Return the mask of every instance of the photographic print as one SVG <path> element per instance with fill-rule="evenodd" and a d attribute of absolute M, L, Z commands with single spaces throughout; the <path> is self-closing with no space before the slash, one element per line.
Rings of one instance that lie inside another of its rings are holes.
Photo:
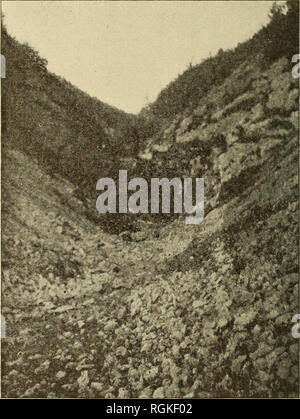
<path fill-rule="evenodd" d="M 170 413 L 195 414 L 196 399 L 245 398 L 299 398 L 299 389 L 299 212 L 299 1 L 2 1 L 1 32 L 1 269 L 1 399 L 104 399 L 106 414 Z M 141 408 L 148 398 L 152 407 Z"/>

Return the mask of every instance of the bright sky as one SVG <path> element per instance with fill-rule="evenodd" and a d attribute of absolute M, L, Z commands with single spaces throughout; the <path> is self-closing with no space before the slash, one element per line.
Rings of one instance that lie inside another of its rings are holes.
<path fill-rule="evenodd" d="M 161 89 L 186 69 L 190 62 L 196 64 L 211 54 L 215 54 L 220 48 L 227 49 L 249 38 L 264 24 L 268 21 L 268 13 L 272 3 L 268 1 L 80 1 L 2 1 L 2 9 L 8 31 L 21 42 L 27 42 L 49 61 L 48 69 L 66 79 L 81 89 L 105 102 L 128 112 L 137 113 L 148 101 L 154 101 Z"/>

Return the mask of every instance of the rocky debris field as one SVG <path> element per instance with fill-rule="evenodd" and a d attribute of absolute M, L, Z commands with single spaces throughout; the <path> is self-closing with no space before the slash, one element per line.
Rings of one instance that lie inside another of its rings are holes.
<path fill-rule="evenodd" d="M 7 325 L 7 337 L 2 340 L 2 397 L 99 397 L 106 398 L 296 397 L 298 393 L 298 342 L 291 333 L 293 315 L 298 312 L 298 121 L 297 88 L 288 71 L 288 63 L 281 60 L 264 73 L 255 73 L 253 69 L 239 69 L 222 87 L 207 98 L 212 114 L 199 107 L 197 123 L 183 118 L 164 130 L 164 144 L 149 144 L 146 153 L 155 155 L 158 168 L 168 164 L 181 170 L 181 175 L 204 176 L 206 184 L 205 219 L 201 225 L 185 225 L 183 216 L 158 230 L 154 221 L 140 221 L 140 231 L 109 235 L 87 218 L 85 208 L 74 194 L 74 186 L 58 176 L 51 176 L 19 151 L 4 148 L 3 173 L 3 218 L 2 309 Z M 235 86 L 240 93 L 244 84 L 244 93 L 238 94 L 224 107 L 223 96 Z M 188 154 L 194 143 L 198 146 Z"/>
<path fill-rule="evenodd" d="M 27 181 L 17 198 L 22 200 L 23 212 L 4 226 L 5 253 L 3 275 L 3 312 L 7 321 L 7 338 L 2 341 L 2 397 L 143 397 L 148 398 L 155 397 L 292 396 L 296 394 L 298 371 L 298 344 L 291 336 L 291 316 L 297 310 L 298 280 L 296 272 L 279 277 L 280 266 L 268 261 L 262 254 L 258 268 L 246 267 L 239 276 L 235 272 L 235 262 L 223 236 L 213 231 L 218 238 L 200 246 L 197 239 L 205 225 L 196 231 L 194 226 L 187 226 L 180 220 L 162 232 L 160 238 L 151 237 L 151 225 L 143 232 L 148 238 L 142 242 L 127 241 L 95 231 L 83 218 L 72 222 L 72 212 L 64 212 L 53 198 L 56 184 L 44 174 L 51 184 L 44 190 L 42 211 L 37 201 L 26 199 Z M 30 225 L 27 205 L 31 205 L 30 213 L 40 232 L 35 232 Z M 207 218 L 207 231 L 212 226 L 216 231 L 217 225 L 211 214 Z M 18 164 L 25 157 L 13 152 Z M 255 246 L 255 237 L 248 237 L 249 246 Z M 48 215 L 52 206 L 53 218 Z"/>

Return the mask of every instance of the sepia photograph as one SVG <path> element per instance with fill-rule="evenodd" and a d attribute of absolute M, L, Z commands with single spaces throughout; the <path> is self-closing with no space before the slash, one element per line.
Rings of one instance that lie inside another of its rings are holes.
<path fill-rule="evenodd" d="M 1 1 L 1 399 L 103 399 L 103 414 L 137 416 L 175 413 L 196 415 L 197 399 L 299 399 L 299 349 L 300 327 L 299 286 L 299 1 L 218 0 L 202 1 L 54 1 Z"/>

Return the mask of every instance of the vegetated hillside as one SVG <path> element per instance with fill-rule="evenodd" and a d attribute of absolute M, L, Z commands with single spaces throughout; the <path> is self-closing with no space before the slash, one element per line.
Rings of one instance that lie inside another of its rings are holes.
<path fill-rule="evenodd" d="M 96 221 L 98 217 L 94 210 L 96 197 L 95 187 L 98 178 L 108 176 L 115 176 L 118 172 L 120 156 L 136 154 L 137 150 L 136 117 L 105 104 L 81 91 L 62 78 L 48 72 L 46 68 L 47 62 L 39 56 L 37 52 L 27 45 L 21 44 L 9 35 L 2 25 L 2 53 L 6 57 L 7 73 L 6 79 L 2 79 L 2 118 L 3 124 L 2 128 L 4 153 L 5 159 L 5 147 L 18 149 L 23 151 L 32 158 L 38 158 L 39 163 L 51 173 L 60 174 L 77 186 L 75 193 L 86 201 L 88 214 Z"/>
<path fill-rule="evenodd" d="M 130 153 L 120 156 L 133 174 L 141 176 L 205 177 L 205 218 L 201 225 L 185 225 L 183 216 L 161 227 L 152 216 L 149 223 L 140 223 L 140 233 L 128 233 L 126 242 L 117 236 L 105 234 L 88 219 L 82 202 L 74 196 L 74 183 L 46 171 L 42 158 L 23 152 L 12 137 L 3 157 L 3 311 L 7 320 L 8 337 L 2 343 L 2 396 L 7 397 L 242 397 L 296 397 L 298 393 L 298 342 L 291 336 L 292 318 L 298 311 L 298 104 L 299 96 L 298 81 L 292 78 L 290 58 L 281 53 L 263 67 L 252 60 L 244 60 L 219 84 L 210 88 L 191 109 L 175 111 L 174 117 L 167 117 L 153 137 L 147 139 L 138 160 Z M 297 37 L 293 26 L 288 26 L 289 35 L 268 38 L 273 48 Z M 275 18 L 278 25 L 287 18 L 278 11 Z M 149 125 L 140 128 L 137 136 L 149 129 Z"/>
<path fill-rule="evenodd" d="M 147 106 L 141 113 L 147 121 L 150 128 L 159 136 L 159 129 L 173 119 L 176 115 L 185 113 L 187 115 L 200 105 L 201 100 L 208 94 L 211 89 L 219 86 L 244 62 L 256 63 L 260 67 L 267 68 L 271 63 L 284 56 L 290 59 L 298 50 L 298 35 L 299 31 L 298 10 L 298 2 L 292 0 L 287 2 L 287 13 L 284 12 L 285 7 L 274 3 L 270 12 L 270 22 L 251 38 L 247 41 L 239 44 L 234 49 L 225 51 L 221 49 L 216 55 L 204 60 L 199 65 L 191 66 L 181 75 L 162 90 L 155 102 Z M 227 91 L 223 99 L 226 105 L 232 101 L 236 95 L 236 89 Z M 246 84 L 242 88 L 247 91 Z M 239 91 L 240 95 L 244 91 Z"/>

